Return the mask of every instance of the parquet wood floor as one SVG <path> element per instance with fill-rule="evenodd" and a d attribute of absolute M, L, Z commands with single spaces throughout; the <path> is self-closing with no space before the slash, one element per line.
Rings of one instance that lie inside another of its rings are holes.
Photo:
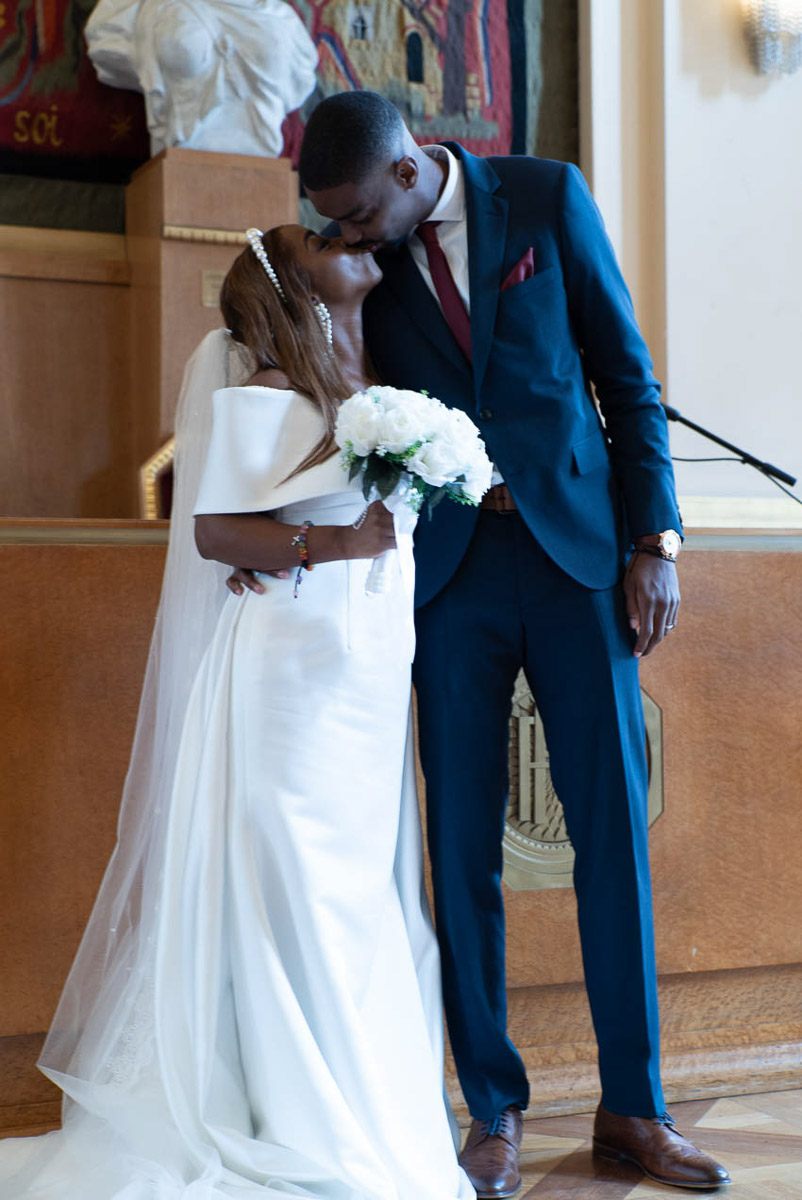
<path fill-rule="evenodd" d="M 732 1177 L 732 1185 L 715 1193 L 725 1200 L 802 1200 L 802 1089 L 772 1093 L 674 1104 L 669 1107 L 682 1133 L 725 1166 Z M 522 1187 L 518 1200 L 653 1200 L 657 1197 L 692 1195 L 690 1191 L 667 1188 L 645 1179 L 637 1168 L 594 1160 L 591 1151 L 593 1114 L 525 1120 L 522 1150 Z"/>

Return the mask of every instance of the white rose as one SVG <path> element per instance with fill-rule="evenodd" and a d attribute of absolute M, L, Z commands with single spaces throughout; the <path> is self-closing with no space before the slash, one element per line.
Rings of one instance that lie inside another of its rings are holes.
<path fill-rule="evenodd" d="M 467 478 L 462 486 L 463 495 L 478 504 L 482 497 L 490 486 L 492 475 L 492 465 L 486 454 L 482 453 L 483 461 L 473 462 L 465 473 Z"/>
<path fill-rule="evenodd" d="M 395 454 L 402 454 L 421 439 L 421 427 L 420 414 L 414 411 L 414 407 L 400 404 L 383 413 L 379 426 L 379 450 Z"/>
<path fill-rule="evenodd" d="M 400 408 L 414 417 L 419 424 L 415 440 L 428 439 L 441 424 L 441 413 L 448 410 L 436 399 L 419 392 L 382 386 L 370 389 L 371 393 L 380 397 L 383 406 L 387 412 Z"/>
<path fill-rule="evenodd" d="M 379 443 L 381 424 L 384 417 L 383 405 L 379 404 L 367 393 L 357 393 L 346 400 L 339 409 L 335 429 L 335 439 L 342 449 L 350 442 L 355 454 L 361 457 L 373 452 Z"/>
<path fill-rule="evenodd" d="M 422 419 L 426 426 L 428 438 L 430 439 L 439 434 L 443 428 L 448 426 L 450 420 L 451 412 L 446 406 L 439 401 L 431 397 L 423 397 L 422 412 Z"/>
<path fill-rule="evenodd" d="M 451 431 L 453 436 L 457 436 L 458 433 L 465 438 L 471 438 L 475 440 L 479 437 L 479 431 L 477 427 L 466 413 L 462 409 L 453 408 L 446 410 L 447 418 L 447 423 L 446 427 Z"/>
<path fill-rule="evenodd" d="M 456 475 L 462 473 L 459 469 L 454 469 L 459 466 L 451 446 L 445 439 L 439 437 L 425 444 L 406 463 L 406 469 L 418 475 L 426 482 L 436 488 L 454 480 Z"/>
<path fill-rule="evenodd" d="M 464 473 L 468 467 L 475 459 L 479 443 L 469 421 L 466 423 L 452 420 L 444 424 L 432 440 L 438 445 L 441 463 L 451 462 L 450 473 L 453 478 Z"/>
<path fill-rule="evenodd" d="M 403 403 L 403 399 L 408 393 L 401 390 L 390 387 L 380 386 L 374 386 L 369 389 L 369 394 L 379 401 L 382 407 L 385 411 L 389 411 Z"/>
<path fill-rule="evenodd" d="M 492 467 L 477 428 L 463 410 L 443 408 L 439 428 L 427 446 L 423 447 L 409 464 L 409 468 L 417 471 L 425 481 L 437 486 L 456 481 L 459 476 L 465 476 L 466 480 L 462 487 L 463 493 L 472 500 L 478 501 L 489 486 L 492 473 Z"/>

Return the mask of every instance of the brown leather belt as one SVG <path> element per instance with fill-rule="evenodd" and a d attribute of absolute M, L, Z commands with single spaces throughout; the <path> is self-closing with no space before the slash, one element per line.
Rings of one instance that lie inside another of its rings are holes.
<path fill-rule="evenodd" d="M 480 508 L 497 512 L 510 512 L 517 511 L 517 506 L 507 486 L 503 483 L 491 487 L 485 494 L 480 503 Z"/>

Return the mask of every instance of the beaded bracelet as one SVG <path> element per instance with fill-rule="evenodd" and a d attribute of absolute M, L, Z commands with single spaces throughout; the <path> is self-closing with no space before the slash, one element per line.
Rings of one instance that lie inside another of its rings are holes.
<path fill-rule="evenodd" d="M 308 538 L 308 532 L 314 523 L 306 520 L 297 533 L 291 540 L 291 545 L 298 548 L 300 559 L 300 564 L 297 571 L 294 586 L 294 598 L 297 598 L 303 575 L 304 570 L 310 571 L 314 569 L 314 565 L 309 561 Z"/>

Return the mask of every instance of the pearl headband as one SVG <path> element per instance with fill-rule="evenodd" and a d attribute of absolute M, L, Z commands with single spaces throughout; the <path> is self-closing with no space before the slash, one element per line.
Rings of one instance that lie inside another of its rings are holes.
<path fill-rule="evenodd" d="M 263 244 L 263 232 L 257 228 L 253 227 L 247 230 L 245 235 L 255 255 L 260 262 L 282 300 L 286 301 L 286 297 L 275 271 L 268 257 Z"/>
<path fill-rule="evenodd" d="M 281 299 L 286 303 L 286 297 L 275 270 L 270 262 L 264 247 L 262 231 L 255 227 L 251 227 L 247 230 L 245 235 L 253 252 L 271 281 Z M 321 324 L 327 344 L 332 350 L 333 338 L 331 316 L 326 306 L 321 300 L 312 305 Z"/>

